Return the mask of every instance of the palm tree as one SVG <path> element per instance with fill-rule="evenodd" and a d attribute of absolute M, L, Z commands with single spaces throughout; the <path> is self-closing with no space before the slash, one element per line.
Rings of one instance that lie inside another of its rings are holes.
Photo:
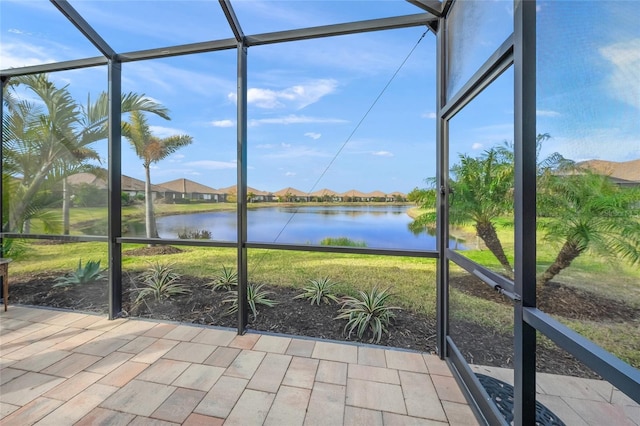
<path fill-rule="evenodd" d="M 43 190 L 52 188 L 56 182 L 62 182 L 68 175 L 86 167 L 88 160 L 98 160 L 98 154 L 89 145 L 107 137 L 109 104 L 107 93 L 102 93 L 94 104 L 89 97 L 86 107 L 79 106 L 72 98 L 67 86 L 58 89 L 46 74 L 13 77 L 5 88 L 5 103 L 8 113 L 3 115 L 3 125 L 4 171 L 17 178 L 11 182 L 12 187 L 9 212 L 9 230 L 22 232 L 29 224 L 29 220 L 36 217 L 46 220 L 45 225 L 58 226 L 49 219 L 51 197 L 44 196 Z M 137 110 L 149 111 L 167 118 L 167 109 L 142 95 L 130 93 L 122 96 L 122 113 Z M 30 102 L 15 95 L 16 91 L 21 85 L 38 97 L 40 101 Z M 63 203 L 63 210 L 68 209 L 69 203 Z M 67 217 L 69 213 L 63 212 L 63 217 Z"/>
<path fill-rule="evenodd" d="M 639 190 L 623 189 L 614 184 L 607 176 L 598 175 L 588 171 L 580 171 L 569 175 L 555 175 L 549 174 L 545 176 L 545 184 L 539 192 L 539 212 L 547 217 L 542 223 L 546 233 L 545 240 L 552 242 L 559 242 L 562 246 L 554 261 L 538 279 L 538 285 L 544 286 L 581 254 L 588 251 L 607 256 L 618 256 L 633 263 L 640 263 L 640 222 L 637 217 L 640 197 Z"/>
<path fill-rule="evenodd" d="M 143 166 L 145 170 L 145 211 L 146 233 L 147 238 L 157 238 L 158 236 L 153 210 L 153 203 L 151 189 L 150 166 L 154 163 L 159 162 L 182 147 L 192 143 L 193 137 L 186 135 L 177 135 L 164 138 L 159 138 L 151 134 L 150 128 L 144 115 L 141 111 L 133 111 L 130 115 L 130 123 L 125 124 L 123 128 L 123 135 L 128 139 L 139 158 L 143 160 Z"/>
<path fill-rule="evenodd" d="M 495 220 L 513 210 L 513 166 L 498 149 L 493 148 L 484 152 L 481 157 L 473 158 L 463 154 L 459 154 L 459 163 L 452 167 L 450 184 L 452 191 L 449 218 L 451 224 L 462 224 L 473 222 L 478 236 L 482 239 L 487 247 L 495 256 L 508 274 L 512 276 L 513 270 L 496 231 Z M 411 198 L 422 203 L 422 207 L 430 210 L 415 219 L 410 228 L 415 231 L 421 230 L 425 227 L 432 227 L 436 220 L 436 212 L 433 208 L 436 200 L 436 193 L 435 188 L 412 191 Z"/>

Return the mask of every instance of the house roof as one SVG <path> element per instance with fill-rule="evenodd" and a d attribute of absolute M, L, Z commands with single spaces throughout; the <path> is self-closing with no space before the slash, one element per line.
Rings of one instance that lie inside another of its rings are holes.
<path fill-rule="evenodd" d="M 354 190 L 356 189 L 352 189 L 338 195 L 345 197 L 350 197 L 354 198 L 355 197 L 361 198 L 365 198 L 368 196 L 367 195 L 360 191 Z"/>
<path fill-rule="evenodd" d="M 386 198 L 387 196 L 388 195 L 384 193 L 381 191 L 377 190 L 369 193 L 364 194 L 368 197 L 382 198 Z"/>
<path fill-rule="evenodd" d="M 577 164 L 578 166 L 592 171 L 599 174 L 610 176 L 625 181 L 640 182 L 640 159 L 623 162 L 617 162 L 601 160 L 590 160 L 581 162 Z"/>
<path fill-rule="evenodd" d="M 279 196 L 285 196 L 288 194 L 295 196 L 301 196 L 305 197 L 309 195 L 310 194 L 301 191 L 295 188 L 289 187 L 287 187 L 275 192 L 274 191 L 274 195 Z"/>
<path fill-rule="evenodd" d="M 161 186 L 179 193 L 190 193 L 213 194 L 220 194 L 220 191 L 215 189 L 188 179 L 182 178 L 171 181 L 166 182 L 159 184 Z"/>
<path fill-rule="evenodd" d="M 100 189 L 105 189 L 108 187 L 107 182 L 99 178 L 95 175 L 91 173 L 84 172 L 82 173 L 77 173 L 67 177 L 67 183 L 71 185 L 77 185 L 86 184 L 94 186 Z"/>
<path fill-rule="evenodd" d="M 337 192 L 326 188 L 325 188 L 318 190 L 311 193 L 308 195 L 317 197 L 332 196 L 338 194 Z"/>

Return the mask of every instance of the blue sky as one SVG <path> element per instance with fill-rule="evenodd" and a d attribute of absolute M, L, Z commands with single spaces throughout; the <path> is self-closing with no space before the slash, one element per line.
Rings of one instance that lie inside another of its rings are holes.
<path fill-rule="evenodd" d="M 248 185 L 271 192 L 290 186 L 306 191 L 328 188 L 339 192 L 351 189 L 407 192 L 435 173 L 435 36 L 428 32 L 359 128 L 358 124 L 426 29 L 421 27 L 248 48 L 249 86 Z M 542 154 L 558 151 L 575 160 L 594 158 L 617 161 L 640 158 L 640 30 L 633 18 L 640 15 L 639 2 L 606 2 L 606 7 L 594 7 L 595 2 L 539 2 L 538 129 L 552 135 Z M 183 177 L 217 188 L 233 185 L 236 179 L 235 50 L 123 64 L 123 90 L 146 94 L 170 108 L 172 121 L 148 117 L 156 135 L 188 134 L 194 137 L 193 144 L 154 166 L 151 179 L 155 184 Z M 122 52 L 233 37 L 216 1 L 78 1 L 70 2 L 116 51 Z M 0 69 L 100 55 L 48 1 L 1 1 L 0 6 Z M 403 1 L 239 1 L 232 3 L 245 33 L 249 34 L 422 12 Z M 451 121 L 451 152 L 474 154 L 513 137 L 513 73 L 509 71 Z M 468 60 L 450 64 L 459 79 L 465 80 L 510 31 L 511 2 L 487 2 L 460 18 L 469 32 L 458 44 Z M 50 77 L 60 85 L 68 84 L 73 96 L 82 102 L 106 89 L 106 67 L 56 73 Z M 142 179 L 144 170 L 125 140 L 123 144 L 123 173 Z M 480 17 L 493 19 L 482 25 L 468 26 Z M 95 145 L 106 156 L 106 141 Z"/>

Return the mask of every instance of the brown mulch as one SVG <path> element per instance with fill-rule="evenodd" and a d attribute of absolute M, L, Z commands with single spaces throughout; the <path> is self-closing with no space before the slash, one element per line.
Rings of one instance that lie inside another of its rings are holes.
<path fill-rule="evenodd" d="M 149 301 L 134 307 L 133 302 L 141 285 L 137 273 L 128 273 L 123 276 L 123 315 L 129 316 L 235 328 L 237 324 L 236 315 L 226 315 L 229 304 L 222 301 L 228 295 L 223 291 L 214 291 L 206 285 L 210 280 L 195 277 L 183 276 L 181 280 L 190 290 L 190 294 L 174 296 L 170 301 L 161 302 Z M 257 319 L 250 314 L 248 329 L 326 339 L 360 341 L 354 334 L 349 338 L 344 333 L 345 320 L 335 320 L 338 309 L 337 304 L 316 306 L 303 299 L 293 299 L 300 291 L 292 288 L 264 286 L 271 293 L 270 298 L 278 303 L 274 308 L 259 306 Z M 67 288 L 52 288 L 56 276 L 44 274 L 28 276 L 17 276 L 12 280 L 10 302 L 26 305 L 38 305 L 89 312 L 107 313 L 107 281 Z M 613 301 L 561 286 L 551 286 L 548 294 L 540 298 L 541 303 L 549 303 L 544 311 L 556 315 L 605 321 L 618 321 L 640 319 L 640 311 L 617 301 Z M 465 358 L 471 363 L 513 368 L 513 337 L 479 324 L 451 320 L 450 333 Z M 435 318 L 407 310 L 394 310 L 395 318 L 387 333 L 378 344 L 388 346 L 430 352 L 436 352 Z M 537 360 L 539 371 L 584 377 L 597 377 L 594 373 L 560 349 L 539 346 Z M 506 303 L 501 296 L 491 290 L 485 291 L 486 285 L 477 285 L 475 276 L 468 279 L 456 278 L 452 281 L 453 288 L 501 303 Z M 580 312 L 580 307 L 587 296 L 600 306 L 595 312 L 591 303 L 583 306 L 590 312 Z M 607 311 L 606 306 L 618 313 Z M 564 302 L 551 302 L 555 298 Z M 361 342 L 369 343 L 368 337 Z"/>

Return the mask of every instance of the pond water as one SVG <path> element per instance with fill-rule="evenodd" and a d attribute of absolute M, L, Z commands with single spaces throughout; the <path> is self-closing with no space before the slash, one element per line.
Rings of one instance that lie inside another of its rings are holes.
<path fill-rule="evenodd" d="M 354 241 L 363 242 L 370 248 L 411 249 L 436 250 L 436 238 L 424 232 L 416 235 L 407 227 L 412 220 L 407 213 L 409 206 L 392 206 L 315 206 L 293 207 L 267 207 L 248 210 L 248 241 L 268 243 L 319 244 L 322 239 L 329 237 L 335 238 L 346 237 Z M 177 238 L 179 233 L 185 230 L 210 230 L 213 240 L 236 242 L 237 238 L 236 224 L 237 216 L 235 210 L 160 217 L 156 219 L 160 238 Z"/>

